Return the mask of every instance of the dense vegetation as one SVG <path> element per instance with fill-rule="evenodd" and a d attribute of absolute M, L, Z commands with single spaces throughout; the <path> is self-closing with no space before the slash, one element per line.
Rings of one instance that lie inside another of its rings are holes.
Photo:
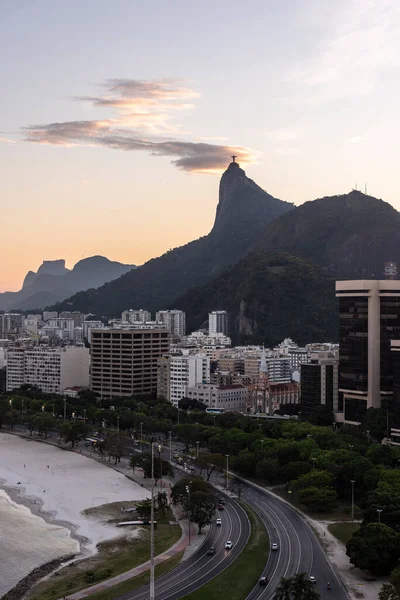
<path fill-rule="evenodd" d="M 386 422 L 384 409 L 369 409 L 359 427 L 344 426 L 335 431 L 328 427 L 297 420 L 271 421 L 246 417 L 235 413 L 211 415 L 204 411 L 176 409 L 164 400 L 140 397 L 120 398 L 102 402 L 91 392 L 84 392 L 65 404 L 67 419 L 63 420 L 64 398 L 44 396 L 36 387 L 26 387 L 0 397 L 0 426 L 11 428 L 21 425 L 43 437 L 54 432 L 72 446 L 94 429 L 102 434 L 103 440 L 98 446 L 98 451 L 116 462 L 131 453 L 133 444 L 142 438 L 146 441 L 172 439 L 183 443 L 188 453 L 196 455 L 195 449 L 199 444 L 200 452 L 197 463 L 206 480 L 199 480 L 205 489 L 193 489 L 193 497 L 199 501 L 193 505 L 192 521 L 199 523 L 215 509 L 215 501 L 207 482 L 215 469 L 225 474 L 225 454 L 229 455 L 229 468 L 242 476 L 270 485 L 281 485 L 283 493 L 302 508 L 316 513 L 337 510 L 351 515 L 352 486 L 354 486 L 354 516 L 362 519 L 362 526 L 347 542 L 347 552 L 354 565 L 377 575 L 387 574 L 398 565 L 400 555 L 400 448 L 380 444 L 385 434 Z M 150 457 L 145 453 L 131 459 L 132 468 L 140 467 L 150 476 Z M 391 560 L 378 560 L 377 555 L 386 556 L 380 546 L 387 542 Z M 167 475 L 172 469 L 167 461 L 156 461 L 163 473 Z"/>
<path fill-rule="evenodd" d="M 218 307 L 222 307 L 231 313 L 231 334 L 236 343 L 265 343 L 270 346 L 278 343 L 286 336 L 290 336 L 301 344 L 316 340 L 337 340 L 338 325 L 334 281 L 322 269 L 289 255 L 274 253 L 254 252 L 249 254 L 235 266 L 203 287 L 193 289 L 174 303 L 174 307 L 179 307 L 187 312 L 188 331 L 198 328 L 208 317 L 208 312 Z"/>

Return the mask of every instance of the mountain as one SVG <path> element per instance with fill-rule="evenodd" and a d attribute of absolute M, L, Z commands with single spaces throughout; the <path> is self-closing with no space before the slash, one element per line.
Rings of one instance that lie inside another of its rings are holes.
<path fill-rule="evenodd" d="M 63 299 L 78 291 L 100 286 L 106 282 L 117 278 L 136 267 L 132 265 L 127 265 L 109 260 L 101 255 L 80 260 L 71 271 L 65 267 L 65 260 L 44 261 L 36 273 L 29 271 L 24 280 L 22 289 L 17 292 L 7 292 L 0 294 L 0 310 L 11 310 L 15 309 L 26 310 L 43 307 Z"/>
<path fill-rule="evenodd" d="M 307 202 L 270 224 L 254 246 L 256 250 L 285 252 L 327 268 L 334 277 L 342 279 L 376 279 L 383 278 L 384 262 L 396 261 L 400 264 L 400 213 L 386 202 L 354 190 L 347 194 L 324 198 Z"/>
<path fill-rule="evenodd" d="M 151 311 L 167 307 L 180 295 L 191 287 L 205 283 L 242 258 L 268 224 L 281 215 L 293 209 L 293 205 L 275 198 L 263 190 L 249 178 L 236 162 L 231 162 L 221 179 L 219 190 L 219 199 L 214 226 L 209 234 L 197 240 L 167 252 L 159 258 L 152 259 L 142 266 L 99 288 L 81 292 L 54 307 L 58 310 L 77 310 L 110 316 L 118 316 L 123 309 L 143 307 Z M 196 213 L 193 206 L 193 212 L 187 211 L 195 218 Z"/>
<path fill-rule="evenodd" d="M 300 343 L 337 339 L 337 315 L 334 283 L 336 279 L 382 278 L 385 261 L 397 261 L 400 265 L 400 215 L 390 204 L 356 191 L 347 194 L 310 201 L 281 216 L 269 225 L 259 237 L 248 255 L 236 265 L 205 286 L 190 290 L 173 304 L 187 312 L 188 330 L 198 329 L 206 319 L 209 310 L 225 309 L 231 312 L 232 336 L 235 342 L 275 344 L 288 335 Z"/>
<path fill-rule="evenodd" d="M 208 317 L 208 312 L 217 309 L 225 309 L 230 312 L 232 336 L 235 341 L 243 344 L 252 343 L 265 343 L 272 345 L 279 343 L 285 337 L 291 337 L 301 344 L 316 340 L 335 340 L 337 336 L 337 321 L 334 279 L 330 277 L 320 268 L 288 254 L 278 253 L 251 252 L 236 265 L 203 287 L 190 290 L 173 305 L 186 311 L 188 332 L 198 328 Z"/>

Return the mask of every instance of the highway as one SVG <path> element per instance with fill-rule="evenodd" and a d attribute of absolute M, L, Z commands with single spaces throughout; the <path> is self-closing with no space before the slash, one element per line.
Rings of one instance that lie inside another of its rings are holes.
<path fill-rule="evenodd" d="M 171 571 L 155 580 L 155 596 L 157 600 L 176 600 L 198 589 L 233 563 L 245 546 L 250 534 L 250 524 L 246 512 L 236 501 L 228 499 L 225 510 L 219 511 L 216 516 L 222 518 L 222 526 L 211 525 L 210 531 L 204 544 L 190 557 Z M 148 600 L 149 596 L 149 585 L 119 596 L 116 600 Z M 231 551 L 225 550 L 225 543 L 228 539 L 234 543 Z M 207 555 L 207 550 L 214 544 L 217 553 L 211 556 Z"/>
<path fill-rule="evenodd" d="M 268 492 L 246 483 L 241 479 L 233 479 L 231 485 L 235 488 L 242 487 L 241 497 L 251 506 L 264 522 L 270 538 L 270 543 L 276 542 L 279 550 L 270 552 L 264 571 L 260 574 L 268 577 L 269 583 L 266 587 L 262 587 L 257 584 L 245 600 L 269 600 L 273 598 L 280 581 L 281 577 L 289 577 L 298 572 L 304 572 L 317 578 L 316 588 L 322 599 L 348 600 L 348 596 L 340 580 L 332 569 L 318 540 L 310 527 L 292 507 Z M 329 581 L 331 589 L 326 588 Z"/>

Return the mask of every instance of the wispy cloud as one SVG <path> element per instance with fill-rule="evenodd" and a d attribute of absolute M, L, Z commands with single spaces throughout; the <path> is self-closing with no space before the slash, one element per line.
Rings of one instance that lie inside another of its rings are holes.
<path fill-rule="evenodd" d="M 366 95 L 375 90 L 379 76 L 389 69 L 400 65 L 400 2 L 396 0 L 349 0 L 343 3 L 328 4 L 331 8 L 331 19 L 330 28 L 325 27 L 326 35 L 321 43 L 317 45 L 310 61 L 296 66 L 286 77 L 287 82 L 295 85 L 305 99 L 313 101 L 325 101 L 345 97 Z"/>
<path fill-rule="evenodd" d="M 197 172 L 218 172 L 225 167 L 231 154 L 236 154 L 241 163 L 249 163 L 253 161 L 253 153 L 248 149 L 240 146 L 220 145 L 183 139 L 186 135 L 177 124 L 171 124 L 170 121 L 177 111 L 194 107 L 186 101 L 199 95 L 179 80 L 165 79 L 158 81 L 143 81 L 120 79 L 111 79 L 101 86 L 104 91 L 104 95 L 82 96 L 74 99 L 90 103 L 93 108 L 111 109 L 117 113 L 111 118 L 99 120 L 72 121 L 31 126 L 23 128 L 25 135 L 25 141 L 60 146 L 92 145 L 127 151 L 145 151 L 152 155 L 174 157 L 173 164 L 183 170 Z"/>
<path fill-rule="evenodd" d="M 17 143 L 15 141 L 4 137 L 0 137 L 0 143 L 6 143 L 13 144 Z"/>
<path fill-rule="evenodd" d="M 364 136 L 355 136 L 345 140 L 345 143 L 348 144 L 358 144 L 363 142 L 366 141 L 367 138 Z"/>

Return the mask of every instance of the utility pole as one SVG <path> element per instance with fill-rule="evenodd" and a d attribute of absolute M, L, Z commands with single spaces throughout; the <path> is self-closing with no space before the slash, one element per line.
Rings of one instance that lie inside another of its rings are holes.
<path fill-rule="evenodd" d="M 160 463 L 160 484 L 161 488 L 163 487 L 162 476 L 162 446 L 160 443 L 158 446 L 159 459 Z"/>
<path fill-rule="evenodd" d="M 189 529 L 188 533 L 189 535 L 189 539 L 188 544 L 190 547 L 191 543 L 191 503 L 190 484 L 193 482 L 188 482 L 190 483 L 186 486 L 186 490 L 188 494 L 188 511 Z"/>
<path fill-rule="evenodd" d="M 377 509 L 378 517 L 378 522 L 380 525 L 381 521 L 381 515 L 382 509 Z"/>
<path fill-rule="evenodd" d="M 229 456 L 231 455 L 226 455 L 226 491 L 228 491 L 228 481 L 229 463 Z"/>
<path fill-rule="evenodd" d="M 117 432 L 119 435 L 119 422 L 120 418 L 121 417 L 117 416 Z"/>
<path fill-rule="evenodd" d="M 200 442 L 198 441 L 196 441 L 196 453 L 198 459 L 199 456 L 199 446 Z"/>
<path fill-rule="evenodd" d="M 351 480 L 352 492 L 352 496 L 351 513 L 351 519 L 353 523 L 354 521 L 354 488 L 355 480 Z"/>
<path fill-rule="evenodd" d="M 141 453 L 143 453 L 143 422 L 141 422 L 140 425 L 140 437 L 141 449 Z"/>
<path fill-rule="evenodd" d="M 154 549 L 154 482 L 154 441 L 151 444 L 151 475 L 152 479 L 151 494 L 151 511 L 150 534 L 150 558 L 151 562 L 150 573 L 150 593 L 149 600 L 154 600 L 155 596 L 155 585 L 154 580 L 155 576 Z"/>
<path fill-rule="evenodd" d="M 66 398 L 64 398 L 64 417 L 63 419 L 65 423 L 66 420 Z"/>
<path fill-rule="evenodd" d="M 169 461 L 172 462 L 172 431 L 169 431 Z"/>

